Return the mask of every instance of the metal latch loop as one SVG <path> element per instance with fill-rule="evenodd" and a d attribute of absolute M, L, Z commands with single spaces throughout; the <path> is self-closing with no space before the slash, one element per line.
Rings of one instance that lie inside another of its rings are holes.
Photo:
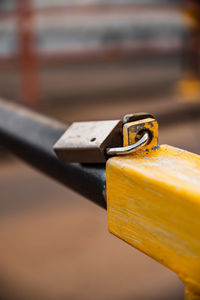
<path fill-rule="evenodd" d="M 141 149 L 143 151 L 149 152 L 151 150 L 155 150 L 159 148 L 158 143 L 158 123 L 153 116 L 146 113 L 141 113 L 137 114 L 126 115 L 123 120 L 123 147 L 110 148 L 106 149 L 107 156 L 123 155 L 127 155 L 135 152 Z"/>
<path fill-rule="evenodd" d="M 125 147 L 121 147 L 111 148 L 106 149 L 106 152 L 108 156 L 123 155 L 127 155 L 139 150 L 140 149 L 146 145 L 148 143 L 150 136 L 148 131 L 144 132 L 143 133 L 138 141 L 131 145 Z"/>

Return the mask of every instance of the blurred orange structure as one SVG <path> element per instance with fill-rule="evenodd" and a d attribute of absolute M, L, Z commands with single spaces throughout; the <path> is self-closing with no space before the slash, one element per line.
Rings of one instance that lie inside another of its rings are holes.
<path fill-rule="evenodd" d="M 200 101 L 200 0 L 186 0 L 185 3 L 184 13 L 185 23 L 187 27 L 187 33 L 185 37 L 184 46 L 184 76 L 180 83 L 180 90 L 183 97 L 186 101 Z"/>

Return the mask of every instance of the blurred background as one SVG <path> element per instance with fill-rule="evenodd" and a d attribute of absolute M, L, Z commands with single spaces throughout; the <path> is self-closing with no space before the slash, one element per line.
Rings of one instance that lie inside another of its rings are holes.
<path fill-rule="evenodd" d="M 154 115 L 160 121 L 160 143 L 165 143 L 200 154 L 200 28 L 200 7 L 199 0 L 90 0 L 0 0 L 0 97 L 26 106 L 32 109 L 66 122 L 71 121 L 117 119 L 128 113 L 144 111 Z M 154 300 L 183 299 L 184 290 L 183 285 L 174 274 L 153 260 L 130 247 L 107 232 L 106 212 L 80 196 L 45 177 L 9 154 L 7 150 L 1 148 L 0 155 L 0 299 L 77 299 Z"/>

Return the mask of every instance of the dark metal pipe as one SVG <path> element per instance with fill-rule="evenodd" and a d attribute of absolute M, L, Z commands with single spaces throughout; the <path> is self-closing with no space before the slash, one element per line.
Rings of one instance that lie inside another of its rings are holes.
<path fill-rule="evenodd" d="M 66 129 L 68 125 L 55 121 L 43 116 L 7 102 L 0 100 L 0 143 L 8 148 L 12 152 L 19 157 L 44 173 L 76 191 L 106 209 L 105 190 L 106 181 L 105 174 L 105 164 L 94 164 L 90 165 L 74 163 L 66 164 L 60 162 L 57 158 L 52 148 L 55 143 Z"/>

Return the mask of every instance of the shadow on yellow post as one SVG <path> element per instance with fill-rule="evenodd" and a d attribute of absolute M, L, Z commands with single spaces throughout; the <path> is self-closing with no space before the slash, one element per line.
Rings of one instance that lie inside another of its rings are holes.
<path fill-rule="evenodd" d="M 184 18 L 187 30 L 187 34 L 185 34 L 184 40 L 183 69 L 184 67 L 183 77 L 180 81 L 178 85 L 178 90 L 182 100 L 189 101 L 200 101 L 200 0 L 187 0 L 185 4 L 184 11 Z"/>
<path fill-rule="evenodd" d="M 151 139 L 148 144 L 136 152 L 125 156 L 118 156 L 108 159 L 106 167 L 107 197 L 108 227 L 110 232 L 151 257 L 175 272 L 185 284 L 185 299 L 194 300 L 200 299 L 200 156 L 189 152 L 166 145 L 158 146 L 158 126 L 156 120 L 147 118 L 146 120 L 127 123 L 123 128 L 124 146 L 135 142 L 139 132 L 146 130 L 151 132 Z"/>

